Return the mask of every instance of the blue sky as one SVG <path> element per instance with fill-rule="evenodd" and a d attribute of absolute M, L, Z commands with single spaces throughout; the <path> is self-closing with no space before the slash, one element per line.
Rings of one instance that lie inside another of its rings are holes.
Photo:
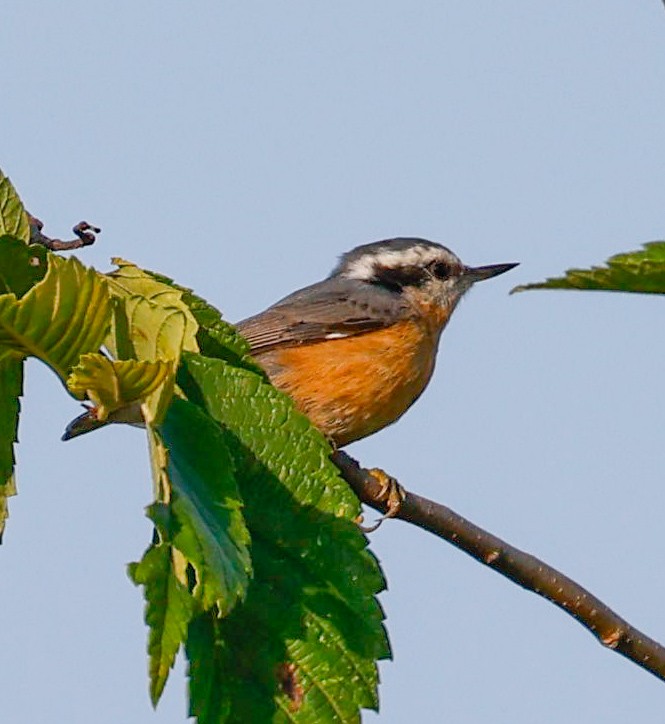
<path fill-rule="evenodd" d="M 3 6 L 0 41 L 3 74 L 0 164 L 50 234 L 62 236 L 82 217 L 104 228 L 98 243 L 79 256 L 102 270 L 117 255 L 177 278 L 238 320 L 328 273 L 339 254 L 360 243 L 397 235 L 421 235 L 447 244 L 469 264 L 521 261 L 519 269 L 474 288 L 458 309 L 443 338 L 437 372 L 425 395 L 401 422 L 349 449 L 367 466 L 381 465 L 411 489 L 441 502 L 574 577 L 653 638 L 665 641 L 663 555 L 664 487 L 662 298 L 598 293 L 536 292 L 507 296 L 511 286 L 593 263 L 663 236 L 665 9 L 659 0 L 404 2 L 238 2 L 48 3 L 10 1 Z M 115 428 L 62 445 L 58 436 L 78 409 L 48 369 L 30 364 L 20 432 L 18 484 L 0 560 L 0 674 L 3 717 L 14 724 L 65 722 L 176 723 L 186 718 L 183 666 L 178 664 L 156 714 L 149 708 L 142 599 L 125 575 L 125 563 L 139 558 L 151 535 L 142 511 L 151 493 L 146 444 L 140 431 Z M 430 535 L 394 521 L 371 536 L 390 585 L 383 597 L 395 660 L 382 666 L 381 713 L 364 719 L 397 724 L 405 721 L 516 724 L 602 721 L 608 724 L 662 720 L 665 686 L 598 643 L 571 619 Z"/>

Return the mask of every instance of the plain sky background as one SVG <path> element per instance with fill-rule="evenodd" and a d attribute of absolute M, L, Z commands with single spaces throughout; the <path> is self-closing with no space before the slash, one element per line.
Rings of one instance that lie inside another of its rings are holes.
<path fill-rule="evenodd" d="M 665 235 L 665 8 L 660 0 L 486 0 L 286 2 L 9 2 L 3 3 L 0 25 L 0 165 L 50 234 L 68 238 L 71 225 L 83 218 L 104 227 L 97 245 L 78 253 L 85 262 L 108 270 L 110 256 L 121 256 L 174 277 L 220 307 L 230 321 L 240 319 L 328 273 L 339 254 L 358 244 L 396 235 L 418 235 L 444 242 L 470 264 L 521 261 L 519 269 L 473 289 L 444 334 L 437 372 L 425 395 L 401 422 L 349 449 L 367 466 L 381 465 L 412 489 L 443 503 L 578 580 L 648 635 L 665 642 L 664 342 L 662 297 L 599 293 L 536 292 L 507 296 L 511 286 L 591 264 Z M 142 508 L 150 502 L 151 486 L 144 435 L 118 426 L 63 445 L 58 436 L 79 410 L 47 368 L 29 364 L 17 454 L 19 485 L 0 555 L 0 697 L 3 721 L 12 724 L 176 724 L 186 719 L 184 666 L 178 663 L 156 714 L 148 702 L 142 596 L 125 575 L 125 564 L 140 557 L 151 536 Z M 508 724 L 661 722 L 665 716 L 665 685 L 601 646 L 572 619 L 423 531 L 392 521 L 370 537 L 390 584 L 383 596 L 395 662 L 382 664 L 381 713 L 365 715 L 367 723 L 444 722 Z"/>

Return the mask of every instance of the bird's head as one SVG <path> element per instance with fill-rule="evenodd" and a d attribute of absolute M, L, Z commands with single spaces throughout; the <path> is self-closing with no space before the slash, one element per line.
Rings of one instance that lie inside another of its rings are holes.
<path fill-rule="evenodd" d="M 330 276 L 357 280 L 403 296 L 423 308 L 435 308 L 442 311 L 447 319 L 461 298 L 476 282 L 499 275 L 515 267 L 517 263 L 506 263 L 475 267 L 465 265 L 451 250 L 440 244 L 420 238 L 395 238 L 359 246 L 343 255 Z"/>

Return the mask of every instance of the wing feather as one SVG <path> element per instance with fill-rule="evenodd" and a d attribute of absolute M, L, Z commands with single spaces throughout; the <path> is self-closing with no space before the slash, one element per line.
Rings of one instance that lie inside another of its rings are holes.
<path fill-rule="evenodd" d="M 399 295 L 380 288 L 368 287 L 367 283 L 354 280 L 331 278 L 301 290 L 285 298 L 263 312 L 240 322 L 235 326 L 250 344 L 252 354 L 258 354 L 277 348 L 349 336 L 387 327 L 410 314 L 410 308 Z"/>

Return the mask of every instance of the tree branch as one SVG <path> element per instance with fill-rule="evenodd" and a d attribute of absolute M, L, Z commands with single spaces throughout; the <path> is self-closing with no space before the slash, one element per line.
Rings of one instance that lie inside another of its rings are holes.
<path fill-rule="evenodd" d="M 101 232 L 100 228 L 93 226 L 87 222 L 82 221 L 75 225 L 72 230 L 77 238 L 70 241 L 65 241 L 58 239 L 52 239 L 42 233 L 43 223 L 37 218 L 28 213 L 30 229 L 30 243 L 35 244 L 40 244 L 52 251 L 61 251 L 70 250 L 92 245 L 96 239 L 95 235 Z"/>
<path fill-rule="evenodd" d="M 619 653 L 665 682 L 665 647 L 645 635 L 619 616 L 600 600 L 574 581 L 537 558 L 518 549 L 480 528 L 448 508 L 407 491 L 400 508 L 392 517 L 412 523 L 446 540 L 484 564 L 523 587 L 550 601 L 573 617 L 596 637 L 602 645 Z M 331 458 L 362 502 L 382 512 L 386 511 L 385 486 L 367 470 L 361 468 L 355 460 L 342 451 L 336 451 Z"/>

